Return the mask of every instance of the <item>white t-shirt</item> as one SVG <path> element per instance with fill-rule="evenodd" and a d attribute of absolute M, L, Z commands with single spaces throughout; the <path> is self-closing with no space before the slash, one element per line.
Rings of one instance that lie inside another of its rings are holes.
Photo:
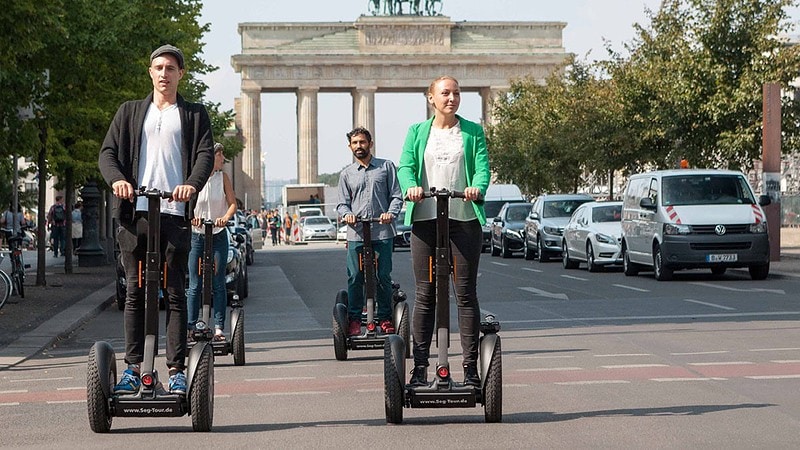
<path fill-rule="evenodd" d="M 445 188 L 452 191 L 463 191 L 466 187 L 466 172 L 464 156 L 464 145 L 460 125 L 446 129 L 442 129 L 431 127 L 423 158 L 425 167 L 422 179 L 422 186 L 425 192 L 429 192 L 432 186 L 438 189 Z M 450 218 L 455 220 L 466 221 L 477 218 L 470 202 L 465 202 L 461 199 L 450 199 Z M 413 221 L 436 219 L 436 205 L 434 199 L 426 199 L 414 206 L 413 215 Z"/>
<path fill-rule="evenodd" d="M 194 210 L 194 217 L 213 220 L 220 217 L 224 216 L 228 209 L 228 205 L 225 198 L 223 173 L 221 170 L 215 172 L 211 175 L 203 188 L 198 195 L 197 201 Z M 199 227 L 192 227 L 194 233 L 205 234 L 205 229 L 202 225 Z M 223 230 L 223 227 L 213 227 L 214 235 Z"/>
<path fill-rule="evenodd" d="M 181 151 L 182 139 L 180 113 L 176 103 L 160 110 L 152 102 L 146 114 L 143 128 L 137 179 L 140 185 L 149 189 L 153 188 L 165 191 L 171 191 L 176 187 L 184 183 L 182 170 L 183 164 Z M 165 199 L 161 201 L 161 213 L 183 216 L 185 209 L 185 203 L 172 201 Z M 147 211 L 147 199 L 143 197 L 138 197 L 136 211 Z"/>

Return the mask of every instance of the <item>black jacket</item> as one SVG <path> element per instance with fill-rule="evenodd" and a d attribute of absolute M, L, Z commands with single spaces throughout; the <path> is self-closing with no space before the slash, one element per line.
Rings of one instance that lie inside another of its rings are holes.
<path fill-rule="evenodd" d="M 126 180 L 136 188 L 140 187 L 137 182 L 142 132 L 145 118 L 153 97 L 152 93 L 144 99 L 126 102 L 120 106 L 110 126 L 101 148 L 98 162 L 101 174 L 109 186 L 120 180 Z M 181 152 L 184 165 L 183 170 L 184 183 L 193 186 L 198 193 L 204 186 L 212 171 L 214 163 L 213 140 L 210 119 L 203 104 L 187 102 L 178 94 L 177 103 L 180 113 L 183 138 Z M 135 211 L 134 204 L 115 197 L 113 204 L 113 217 L 125 222 L 131 222 Z M 185 207 L 185 218 L 188 220 L 192 218 L 196 196 Z"/>

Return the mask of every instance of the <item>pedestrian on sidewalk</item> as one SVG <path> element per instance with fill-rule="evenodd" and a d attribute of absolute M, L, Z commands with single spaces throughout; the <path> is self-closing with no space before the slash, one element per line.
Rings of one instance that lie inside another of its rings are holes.
<path fill-rule="evenodd" d="M 83 231 L 82 218 L 82 210 L 83 206 L 82 201 L 77 201 L 74 206 L 72 213 L 72 231 L 73 253 L 77 253 L 77 251 L 80 247 L 82 242 Z"/>
<path fill-rule="evenodd" d="M 59 257 L 59 252 L 63 257 L 66 250 L 66 208 L 61 195 L 57 195 L 54 203 L 49 210 L 47 216 L 47 227 L 50 232 L 50 236 L 52 243 L 53 252 L 55 257 Z"/>
<path fill-rule="evenodd" d="M 114 193 L 113 215 L 120 223 L 117 239 L 127 281 L 124 317 L 126 350 L 124 359 L 128 366 L 114 390 L 118 393 L 128 394 L 138 392 L 140 384 L 140 367 L 144 354 L 144 289 L 137 283 L 139 263 L 145 260 L 147 249 L 147 220 L 148 198 L 136 197 L 135 185 L 172 192 L 172 199 L 161 201 L 160 260 L 166 264 L 166 298 L 168 303 L 166 315 L 166 363 L 169 370 L 168 391 L 178 394 L 186 394 L 185 364 L 187 329 L 187 306 L 185 282 L 191 238 L 190 223 L 195 204 L 195 194 L 201 190 L 211 174 L 214 163 L 213 140 L 209 116 L 203 104 L 187 102 L 178 92 L 178 85 L 185 73 L 183 51 L 171 45 L 163 45 L 151 53 L 148 71 L 154 89 L 145 99 L 126 102 L 120 106 L 110 126 L 101 148 L 98 162 L 101 173 Z"/>

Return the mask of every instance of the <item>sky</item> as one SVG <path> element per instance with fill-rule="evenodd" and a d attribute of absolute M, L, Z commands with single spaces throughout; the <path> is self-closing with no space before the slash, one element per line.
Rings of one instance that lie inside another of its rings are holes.
<path fill-rule="evenodd" d="M 662 0 L 442 0 L 442 14 L 456 21 L 555 21 L 568 23 L 563 32 L 563 45 L 566 51 L 588 60 L 605 59 L 605 41 L 616 51 L 623 51 L 623 45 L 634 37 L 633 23 L 649 24 L 646 9 L 656 10 Z M 272 0 L 206 0 L 199 21 L 210 24 L 210 31 L 205 37 L 204 60 L 220 69 L 202 78 L 209 87 L 207 100 L 222 104 L 223 109 L 233 109 L 234 98 L 239 96 L 241 77 L 231 67 L 231 56 L 242 52 L 238 24 L 244 22 L 353 22 L 361 15 L 367 15 L 367 0 L 303 0 L 299 2 Z M 261 145 L 267 180 L 296 178 L 297 150 L 295 94 L 261 94 L 262 111 Z M 352 102 L 350 94 L 321 92 L 318 96 L 318 121 L 319 173 L 337 172 L 352 161 L 345 134 L 352 128 Z M 418 94 L 377 93 L 375 101 L 375 151 L 378 156 L 397 162 L 408 125 L 425 119 L 425 99 Z M 477 93 L 464 93 L 459 114 L 473 121 L 480 120 L 480 98 Z"/>

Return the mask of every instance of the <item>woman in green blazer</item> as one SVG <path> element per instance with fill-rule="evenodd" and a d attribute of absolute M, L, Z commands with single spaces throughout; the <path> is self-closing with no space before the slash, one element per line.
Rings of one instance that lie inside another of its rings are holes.
<path fill-rule="evenodd" d="M 465 192 L 466 200 L 450 199 L 450 239 L 454 265 L 458 268 L 454 281 L 463 356 L 464 383 L 480 386 L 477 364 L 480 311 L 476 290 L 478 267 L 482 246 L 482 224 L 486 221 L 482 204 L 474 202 L 487 190 L 490 179 L 489 163 L 484 132 L 480 125 L 456 115 L 461 99 L 458 81 L 451 77 L 443 76 L 431 82 L 427 96 L 434 110 L 434 116 L 426 121 L 412 125 L 408 132 L 398 166 L 398 177 L 404 197 L 409 199 L 404 223 L 412 226 L 411 249 L 416 286 L 416 297 L 412 320 L 414 340 L 414 365 L 410 385 L 427 385 L 427 370 L 435 318 L 435 294 L 429 262 L 435 251 L 435 205 L 433 200 L 424 201 L 422 194 L 434 187 Z"/>

